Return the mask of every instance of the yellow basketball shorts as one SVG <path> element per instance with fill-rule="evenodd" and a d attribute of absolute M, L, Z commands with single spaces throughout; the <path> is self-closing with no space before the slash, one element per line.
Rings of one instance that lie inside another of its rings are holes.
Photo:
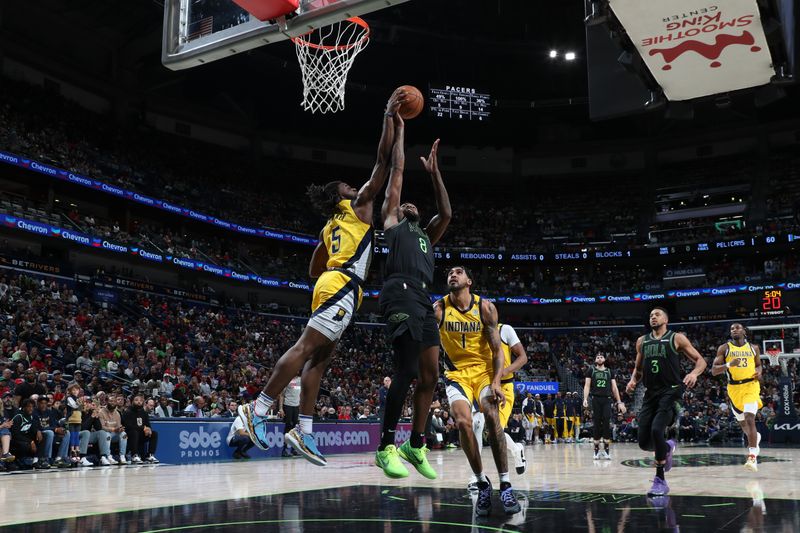
<path fill-rule="evenodd" d="M 362 301 L 363 292 L 357 283 L 345 274 L 338 271 L 326 271 L 320 277 L 314 287 L 312 302 L 312 315 L 307 324 L 333 341 L 337 341 L 351 322 Z"/>
<path fill-rule="evenodd" d="M 737 421 L 741 422 L 745 418 L 744 413 L 747 412 L 754 414 L 764 406 L 760 396 L 760 386 L 759 381 L 755 380 L 750 382 L 738 385 L 729 384 L 727 388 L 727 392 L 730 404 Z"/>
<path fill-rule="evenodd" d="M 446 372 L 445 377 L 446 390 L 448 401 L 451 405 L 455 402 L 461 400 L 468 402 L 471 407 L 475 404 L 480 404 L 479 400 L 481 396 L 482 391 L 490 386 L 491 382 L 491 378 L 486 366 L 482 365 L 474 365 L 465 368 Z"/>
<path fill-rule="evenodd" d="M 505 404 L 499 407 L 499 414 L 501 425 L 504 429 L 506 427 L 512 413 L 515 399 L 515 390 L 513 381 L 501 384 L 505 398 Z"/>

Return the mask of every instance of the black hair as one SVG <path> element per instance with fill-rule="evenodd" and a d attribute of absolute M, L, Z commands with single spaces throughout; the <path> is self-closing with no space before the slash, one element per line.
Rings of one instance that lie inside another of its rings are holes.
<path fill-rule="evenodd" d="M 329 217 L 339 212 L 338 204 L 341 199 L 338 189 L 342 181 L 331 181 L 322 186 L 312 184 L 307 187 L 306 193 L 316 211 L 324 216 Z"/>
<path fill-rule="evenodd" d="M 448 269 L 448 275 L 454 268 L 459 268 L 463 270 L 467 277 L 469 279 L 474 282 L 475 281 L 473 276 L 471 270 L 465 266 L 461 265 L 454 265 Z"/>
<path fill-rule="evenodd" d="M 23 400 L 21 404 L 21 408 L 23 409 L 30 405 L 35 407 L 34 402 L 32 399 L 28 398 L 24 400 Z"/>
<path fill-rule="evenodd" d="M 745 341 L 749 339 L 751 334 L 749 329 L 743 324 L 740 322 L 732 322 L 731 327 L 736 324 L 740 325 L 744 331 L 744 335 Z"/>
<path fill-rule="evenodd" d="M 666 308 L 659 306 L 657 306 L 651 309 L 651 314 L 653 310 L 658 310 L 662 311 L 669 319 L 669 313 Z"/>

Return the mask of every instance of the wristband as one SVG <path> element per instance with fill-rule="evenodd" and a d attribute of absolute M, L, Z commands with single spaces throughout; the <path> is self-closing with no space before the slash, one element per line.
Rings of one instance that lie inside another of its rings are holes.
<path fill-rule="evenodd" d="M 384 115 L 388 117 L 393 117 L 394 115 L 394 113 L 390 112 L 385 112 Z"/>
<path fill-rule="evenodd" d="M 732 367 L 731 366 L 730 362 L 726 362 L 724 366 L 728 369 Z"/>

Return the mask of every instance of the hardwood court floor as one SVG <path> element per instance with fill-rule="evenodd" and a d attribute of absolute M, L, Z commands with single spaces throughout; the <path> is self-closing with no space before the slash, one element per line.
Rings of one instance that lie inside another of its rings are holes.
<path fill-rule="evenodd" d="M 492 516 L 476 523 L 465 487 L 470 472 L 461 450 L 431 451 L 430 458 L 440 477 L 432 482 L 412 471 L 409 479 L 389 480 L 375 467 L 369 454 L 331 456 L 327 468 L 317 467 L 301 459 L 288 459 L 214 464 L 117 467 L 0 475 L 0 523 L 24 531 L 169 531 L 216 530 L 293 531 L 439 531 L 501 531 L 641 531 L 662 529 L 688 531 L 740 530 L 746 526 L 764 531 L 800 531 L 800 449 L 762 449 L 762 460 L 757 475 L 744 470 L 742 448 L 678 447 L 675 468 L 667 475 L 672 491 L 669 500 L 653 501 L 643 497 L 655 470 L 645 465 L 647 456 L 634 445 L 614 445 L 611 461 L 593 461 L 591 445 L 563 444 L 527 447 L 528 471 L 520 477 L 512 472 L 512 481 L 527 511 L 507 518 L 495 497 Z M 489 450 L 484 448 L 483 460 L 495 488 L 498 484 Z"/>

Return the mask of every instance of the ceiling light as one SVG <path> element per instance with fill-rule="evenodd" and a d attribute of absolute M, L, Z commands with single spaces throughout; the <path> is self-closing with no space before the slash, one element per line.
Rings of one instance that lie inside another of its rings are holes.
<path fill-rule="evenodd" d="M 550 59 L 557 58 L 558 54 L 559 53 L 555 50 L 550 50 L 549 55 Z"/>
<path fill-rule="evenodd" d="M 576 56 L 574 52 L 568 52 L 565 54 L 565 58 L 567 61 L 571 61 L 575 60 Z"/>

